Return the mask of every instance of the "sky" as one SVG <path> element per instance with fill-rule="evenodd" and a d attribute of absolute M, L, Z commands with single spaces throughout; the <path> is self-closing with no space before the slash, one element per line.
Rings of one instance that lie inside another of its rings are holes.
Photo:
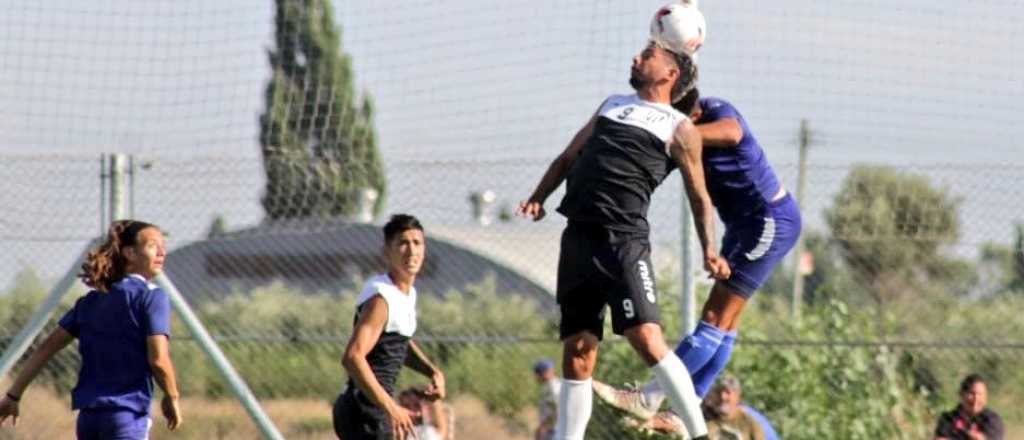
<path fill-rule="evenodd" d="M 797 121 L 809 118 L 816 142 L 815 160 L 832 163 L 855 160 L 914 161 L 928 153 L 930 160 L 952 162 L 1001 162 L 1024 157 L 1015 140 L 1023 130 L 1015 121 L 1024 89 L 1019 71 L 1024 51 L 1019 23 L 1024 17 L 1024 5 L 1009 1 L 943 2 L 919 1 L 706 1 L 702 6 L 709 24 L 709 37 L 700 57 L 704 92 L 729 98 L 744 112 L 775 159 L 794 161 Z M 58 152 L 78 154 L 117 151 L 145 154 L 256 156 L 256 125 L 268 70 L 265 52 L 271 45 L 272 13 L 269 2 L 237 1 L 128 2 L 107 0 L 84 4 L 69 1 L 15 2 L 5 11 L 0 103 L 0 153 Z M 357 87 L 374 97 L 382 149 L 388 159 L 444 159 L 541 158 L 550 156 L 608 93 L 625 92 L 630 57 L 643 45 L 649 16 L 661 2 L 488 2 L 484 1 L 404 1 L 400 7 L 384 9 L 378 2 L 336 1 L 334 9 L 356 72 Z"/>
<path fill-rule="evenodd" d="M 215 213 L 225 214 L 230 225 L 241 227 L 258 222 L 262 180 L 257 137 L 273 29 L 271 3 L 242 0 L 154 2 L 90 1 L 8 1 L 0 21 L 0 181 L 13 190 L 0 197 L 8 211 L 0 221 L 0 246 L 19 250 L 0 259 L 0 273 L 25 265 L 53 265 L 51 254 L 66 254 L 99 228 L 98 154 L 123 151 L 152 166 L 138 173 L 138 214 L 165 218 L 181 244 L 199 238 Z M 794 186 L 799 120 L 809 120 L 813 212 L 819 212 L 851 163 L 869 162 L 921 169 L 965 201 L 967 243 L 1006 239 L 1011 222 L 1024 218 L 1018 182 L 1024 177 L 1024 124 L 1019 123 L 1024 87 L 1022 75 L 1024 3 L 1013 1 L 934 2 L 926 1 L 705 0 L 702 5 L 710 31 L 700 56 L 702 93 L 727 98 L 741 110 L 788 186 Z M 397 3 L 334 1 L 335 16 L 355 72 L 356 88 L 374 99 L 379 143 L 393 187 L 388 210 L 435 210 L 440 222 L 449 206 L 464 212 L 466 190 L 496 185 L 505 204 L 526 195 L 547 164 L 607 94 L 628 92 L 629 59 L 644 45 L 649 17 L 664 1 L 408 1 Z M 678 201 L 677 184 L 664 191 L 663 200 Z M 425 186 L 435 202 L 422 202 Z M 174 193 L 186 182 L 196 189 Z"/>

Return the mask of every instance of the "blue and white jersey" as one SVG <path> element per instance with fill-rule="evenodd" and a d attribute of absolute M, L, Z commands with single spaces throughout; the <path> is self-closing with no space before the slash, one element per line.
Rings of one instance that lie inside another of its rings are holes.
<path fill-rule="evenodd" d="M 736 119 L 742 127 L 743 135 L 738 146 L 727 148 L 703 148 L 703 159 L 706 185 L 710 196 L 723 222 L 728 225 L 752 214 L 762 211 L 780 190 L 781 186 L 775 173 L 767 161 L 767 157 L 742 116 L 730 103 L 720 98 L 706 97 L 699 101 L 703 113 L 697 124 L 709 123 L 728 118 Z"/>
<path fill-rule="evenodd" d="M 678 124 L 687 117 L 667 104 L 646 101 L 634 94 L 609 96 L 599 110 L 593 133 L 574 162 L 567 175 L 567 191 L 557 210 L 571 220 L 599 224 L 611 230 L 646 233 L 650 230 L 647 215 L 651 194 L 676 166 L 669 152 L 669 147 Z"/>

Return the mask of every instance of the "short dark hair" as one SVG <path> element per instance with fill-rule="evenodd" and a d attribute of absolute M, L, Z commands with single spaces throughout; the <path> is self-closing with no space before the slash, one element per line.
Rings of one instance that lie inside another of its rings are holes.
<path fill-rule="evenodd" d="M 677 110 L 687 116 L 691 116 L 698 110 L 700 95 L 699 90 L 695 87 L 689 91 L 679 100 L 673 103 L 672 106 Z"/>
<path fill-rule="evenodd" d="M 980 383 L 984 384 L 986 383 L 982 376 L 976 373 L 973 373 L 966 376 L 962 381 L 960 385 L 960 392 L 963 393 L 968 392 L 975 384 Z"/>
<path fill-rule="evenodd" d="M 411 215 L 405 214 L 394 214 L 384 226 L 383 229 L 385 244 L 390 242 L 394 237 L 408 230 L 415 229 L 422 231 L 424 231 L 423 226 L 417 218 Z"/>

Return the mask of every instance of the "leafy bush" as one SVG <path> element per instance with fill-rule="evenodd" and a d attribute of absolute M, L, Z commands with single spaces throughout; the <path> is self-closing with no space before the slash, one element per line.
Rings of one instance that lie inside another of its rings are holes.
<path fill-rule="evenodd" d="M 798 322 L 785 323 L 796 339 L 806 341 L 821 341 L 821 345 L 791 346 L 740 344 L 728 369 L 743 381 L 745 399 L 764 412 L 787 439 L 844 438 L 855 439 L 882 438 L 893 439 L 925 438 L 932 426 L 926 399 L 927 393 L 915 389 L 912 373 L 901 361 L 902 353 L 886 346 L 861 344 L 865 335 L 874 334 L 874 321 L 868 316 L 853 317 L 842 302 L 833 301 L 826 306 L 814 310 Z M 745 338 L 753 340 L 763 339 L 757 330 L 745 331 Z"/>
<path fill-rule="evenodd" d="M 235 293 L 219 302 L 200 304 L 197 312 L 211 333 L 220 336 L 221 347 L 256 395 L 264 398 L 309 397 L 332 399 L 343 389 L 346 375 L 339 361 L 353 325 L 355 293 L 305 295 L 292 292 L 280 285 L 273 285 L 250 293 Z M 551 311 L 542 311 L 534 301 L 522 296 L 496 294 L 494 279 L 487 279 L 460 292 L 447 292 L 443 299 L 425 295 L 419 297 L 419 326 L 415 339 L 445 372 L 452 395 L 471 394 L 483 399 L 492 412 L 511 418 L 536 400 L 529 366 L 539 357 L 556 357 L 558 347 L 554 331 L 555 317 Z M 196 344 L 176 342 L 173 347 L 175 361 L 181 371 L 183 392 L 218 397 L 231 392 Z M 425 378 L 405 369 L 400 377 L 398 387 L 424 382 Z M 176 323 L 175 334 L 186 335 L 186 331 Z"/>
<path fill-rule="evenodd" d="M 758 296 L 744 314 L 742 332 L 729 369 L 743 381 L 746 401 L 766 414 L 787 439 L 824 438 L 919 438 L 927 436 L 937 411 L 953 405 L 958 378 L 970 371 L 980 371 L 990 379 L 994 402 L 1001 402 L 1008 412 L 1017 401 L 1001 390 L 1020 389 L 1024 376 L 1002 351 L 968 349 L 940 350 L 927 347 L 900 348 L 866 343 L 881 334 L 898 334 L 944 341 L 1007 341 L 1024 330 L 1018 316 L 1024 301 L 1019 295 L 976 303 L 950 299 L 919 305 L 918 316 L 945 316 L 941 327 L 924 320 L 897 319 L 914 311 L 900 309 L 897 301 L 882 315 L 877 308 L 850 308 L 834 299 L 806 309 L 801 322 L 787 322 L 788 303 L 775 295 Z M 248 293 L 235 293 L 218 302 L 198 304 L 196 311 L 249 386 L 261 399 L 296 398 L 331 400 L 341 391 L 346 377 L 339 360 L 352 326 L 355 292 L 300 294 L 278 284 Z M 530 371 L 531 364 L 541 356 L 559 360 L 561 348 L 557 340 L 557 310 L 543 310 L 532 300 L 517 295 L 499 295 L 492 280 L 442 297 L 422 296 L 419 305 L 420 327 L 416 338 L 427 353 L 444 368 L 452 396 L 473 395 L 485 402 L 488 410 L 504 417 L 522 432 L 527 428 L 520 415 L 535 404 L 538 389 Z M 185 395 L 216 398 L 231 395 L 225 382 L 176 319 L 172 351 Z M 45 282 L 27 271 L 0 298 L 0 345 L 5 346 L 45 296 Z M 607 330 L 595 376 L 611 384 L 646 380 L 651 376 L 627 343 Z M 65 393 L 74 385 L 78 354 L 71 348 L 59 355 L 37 381 Z M 646 438 L 619 423 L 620 416 L 597 404 L 587 438 L 601 439 Z M 680 337 L 677 281 L 662 276 L 660 306 L 668 340 L 674 343 Z M 426 381 L 408 370 L 399 378 L 399 386 Z M 65 311 L 77 295 L 69 295 L 64 304 Z M 802 345 L 787 341 L 819 341 Z"/>

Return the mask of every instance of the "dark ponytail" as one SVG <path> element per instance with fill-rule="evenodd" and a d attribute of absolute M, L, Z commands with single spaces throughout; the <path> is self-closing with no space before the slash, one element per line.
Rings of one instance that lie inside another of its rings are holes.
<path fill-rule="evenodd" d="M 145 222 L 130 220 L 119 220 L 112 223 L 108 231 L 106 240 L 97 248 L 89 252 L 86 261 L 82 264 L 79 278 L 88 286 L 102 292 L 108 291 L 113 284 L 126 276 L 126 261 L 122 252 L 125 247 L 136 245 L 138 233 L 144 229 L 157 226 Z"/>

